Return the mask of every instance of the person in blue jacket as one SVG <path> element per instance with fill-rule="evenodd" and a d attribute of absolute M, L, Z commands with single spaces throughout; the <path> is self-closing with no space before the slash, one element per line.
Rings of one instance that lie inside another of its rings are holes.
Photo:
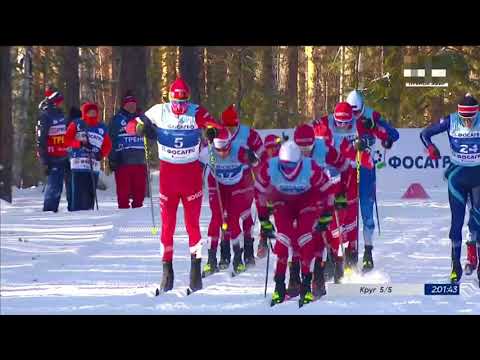
<path fill-rule="evenodd" d="M 471 205 L 469 222 L 468 223 L 469 229 L 477 245 L 477 255 L 479 251 L 480 213 L 480 120 L 479 103 L 471 94 L 467 94 L 458 102 L 457 111 L 446 116 L 424 129 L 420 134 L 420 138 L 428 152 L 428 156 L 433 160 L 440 158 L 440 152 L 431 140 L 432 136 L 442 133 L 447 132 L 450 145 L 452 162 L 445 172 L 445 176 L 448 182 L 448 191 L 451 214 L 451 225 L 449 234 L 452 244 L 451 252 L 452 268 L 450 279 L 453 284 L 460 281 L 463 273 L 460 260 L 461 256 L 462 232 L 465 216 L 468 197 L 470 196 Z M 480 274 L 477 267 L 477 275 L 480 280 Z"/>
<path fill-rule="evenodd" d="M 129 121 L 140 115 L 137 110 L 137 100 L 129 90 L 122 100 L 122 106 L 109 123 L 109 133 L 112 143 L 112 150 L 109 155 L 109 162 L 110 168 L 115 174 L 116 189 L 118 206 L 121 209 L 125 209 L 130 208 L 130 199 L 132 199 L 131 207 L 134 208 L 142 207 L 145 196 L 147 180 L 147 169 L 145 159 L 145 149 L 144 138 L 133 134 L 126 133 L 126 127 Z"/>
<path fill-rule="evenodd" d="M 58 212 L 59 205 L 63 188 L 63 184 L 65 181 L 68 209 L 71 211 L 70 172 L 67 149 L 65 145 L 65 137 L 66 131 L 69 121 L 65 116 L 60 106 L 64 99 L 62 93 L 50 86 L 45 91 L 45 99 L 39 104 L 40 114 L 37 124 L 37 144 L 38 154 L 41 162 L 45 167 L 45 172 L 47 176 L 47 180 L 44 197 L 43 211 L 49 211 Z"/>

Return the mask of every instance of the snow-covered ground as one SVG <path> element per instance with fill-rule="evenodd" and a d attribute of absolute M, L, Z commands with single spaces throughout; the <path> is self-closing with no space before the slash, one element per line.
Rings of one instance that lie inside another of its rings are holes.
<path fill-rule="evenodd" d="M 448 236 L 450 216 L 445 188 L 426 188 L 432 200 L 406 202 L 400 199 L 404 190 L 396 192 L 378 192 L 382 236 L 376 240 L 374 252 L 375 271 L 363 277 L 357 276 L 345 281 L 351 284 L 384 284 L 395 289 L 415 289 L 410 295 L 347 295 L 342 290 L 354 288 L 358 290 L 358 285 L 328 285 L 329 294 L 319 301 L 299 309 L 297 303 L 293 301 L 271 308 L 268 302 L 274 286 L 272 279 L 274 256 L 270 260 L 270 275 L 267 299 L 264 298 L 264 288 L 266 259 L 258 260 L 255 268 L 233 279 L 229 272 L 216 274 L 204 280 L 204 288 L 190 297 L 185 295 L 189 274 L 188 240 L 183 222 L 183 208 L 179 207 L 174 259 L 175 290 L 156 298 L 150 295 L 162 277 L 159 236 L 151 233 L 150 201 L 146 199 L 144 209 L 117 210 L 114 184 L 106 191 L 98 191 L 100 211 L 67 212 L 64 198 L 59 213 L 43 213 L 41 187 L 15 191 L 13 205 L 1 201 L 1 257 L 0 296 L 1 314 L 480 314 L 480 293 L 475 276 L 463 277 L 460 296 L 425 296 L 421 294 L 424 283 L 448 283 L 450 243 Z M 206 235 L 210 215 L 208 203 L 204 201 L 201 219 L 201 231 Z M 158 198 L 154 198 L 157 222 L 158 220 Z M 153 184 L 158 184 L 158 175 Z M 463 246 L 463 259 L 466 251 Z M 158 185 L 154 193 L 158 194 Z"/>

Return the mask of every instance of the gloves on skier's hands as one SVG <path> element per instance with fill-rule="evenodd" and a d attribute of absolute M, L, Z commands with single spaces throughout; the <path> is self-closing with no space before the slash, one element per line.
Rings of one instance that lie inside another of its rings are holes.
<path fill-rule="evenodd" d="M 275 238 L 275 228 L 274 226 L 268 218 L 260 218 L 261 232 L 263 234 L 268 238 Z"/>
<path fill-rule="evenodd" d="M 433 160 L 436 160 L 440 158 L 440 153 L 438 149 L 434 144 L 430 144 L 427 149 L 429 158 Z"/>
<path fill-rule="evenodd" d="M 361 121 L 363 125 L 366 129 L 374 129 L 376 125 L 374 121 L 370 118 L 368 118 L 362 117 L 362 119 Z"/>
<path fill-rule="evenodd" d="M 333 219 L 333 218 L 332 214 L 328 213 L 323 213 L 317 221 L 317 223 L 315 226 L 315 230 L 318 232 L 326 231 L 327 230 L 329 225 Z"/>
<path fill-rule="evenodd" d="M 255 152 L 252 150 L 251 149 L 247 149 L 247 153 L 248 161 L 251 165 L 256 166 L 258 163 L 259 162 Z"/>
<path fill-rule="evenodd" d="M 136 125 L 135 130 L 135 134 L 140 137 L 143 137 L 145 134 L 145 128 L 144 123 L 138 122 Z"/>
<path fill-rule="evenodd" d="M 385 139 L 387 140 L 382 141 L 382 146 L 386 149 L 391 149 L 393 144 L 393 141 L 389 138 Z"/>
<path fill-rule="evenodd" d="M 357 138 L 354 143 L 354 146 L 357 151 L 362 151 L 368 148 L 368 144 L 366 138 L 362 137 L 358 138 Z"/>
<path fill-rule="evenodd" d="M 213 127 L 208 127 L 205 132 L 206 137 L 209 143 L 212 143 L 214 139 L 217 135 L 217 129 Z"/>
<path fill-rule="evenodd" d="M 266 205 L 269 216 L 270 215 L 272 215 L 273 214 L 274 208 L 273 204 L 269 202 L 267 202 L 267 207 Z"/>
<path fill-rule="evenodd" d="M 342 193 L 335 196 L 334 205 L 337 210 L 345 209 L 347 206 L 347 201 L 346 197 L 344 193 Z"/>

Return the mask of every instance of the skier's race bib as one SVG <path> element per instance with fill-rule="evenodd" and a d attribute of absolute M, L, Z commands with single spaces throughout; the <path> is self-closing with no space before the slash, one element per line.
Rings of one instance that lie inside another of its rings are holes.
<path fill-rule="evenodd" d="M 471 129 L 464 127 L 457 112 L 450 115 L 450 122 L 449 137 L 452 154 L 452 162 L 458 165 L 465 166 L 476 166 L 480 165 L 480 115 L 477 115 L 473 128 Z"/>
<path fill-rule="evenodd" d="M 279 166 L 279 157 L 275 157 L 269 160 L 269 175 L 271 179 L 271 183 L 279 192 L 290 195 L 296 195 L 301 194 L 309 190 L 311 186 L 310 183 L 310 179 L 312 172 L 312 158 L 304 158 L 303 161 L 302 168 L 300 172 L 296 178 L 292 180 L 288 180 L 281 172 Z"/>
<path fill-rule="evenodd" d="M 233 164 L 218 164 L 215 166 L 216 172 L 216 176 L 219 182 L 224 185 L 233 185 L 237 183 L 242 179 L 243 173 L 243 165 Z"/>
<path fill-rule="evenodd" d="M 198 105 L 189 104 L 186 114 L 178 116 L 172 113 L 170 102 L 165 104 L 157 104 L 150 109 L 144 114 L 158 127 L 157 135 L 159 159 L 166 162 L 180 164 L 193 162 L 199 159 L 201 131 L 196 124 L 195 115 Z"/>
<path fill-rule="evenodd" d="M 81 157 L 77 157 L 75 158 L 71 158 L 70 161 L 70 165 L 72 170 L 90 171 L 91 167 L 90 166 L 90 159 L 88 158 Z M 100 171 L 100 162 L 93 158 L 92 159 L 92 163 L 93 171 L 97 173 Z"/>
<path fill-rule="evenodd" d="M 337 152 L 342 153 L 342 144 L 345 140 L 349 143 L 353 143 L 357 135 L 356 121 L 353 121 L 353 125 L 351 129 L 347 129 L 345 130 L 337 128 L 334 123 L 334 119 L 332 114 L 328 114 L 329 127 L 332 132 L 333 140 L 335 148 Z M 352 167 L 356 169 L 356 162 L 352 162 Z"/>

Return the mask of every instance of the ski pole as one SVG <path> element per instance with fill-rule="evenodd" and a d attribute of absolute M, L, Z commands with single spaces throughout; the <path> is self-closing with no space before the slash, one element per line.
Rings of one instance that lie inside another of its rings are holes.
<path fill-rule="evenodd" d="M 209 165 L 212 171 L 212 173 L 215 183 L 219 205 L 220 211 L 221 212 L 222 224 L 221 228 L 222 230 L 222 235 L 227 230 L 228 226 L 225 220 L 225 217 L 223 205 L 221 197 L 220 189 L 218 181 L 216 174 L 216 162 L 212 147 L 212 143 L 208 143 L 209 159 Z"/>
<path fill-rule="evenodd" d="M 379 217 L 377 202 L 377 197 L 375 192 L 374 202 L 375 202 L 376 215 L 377 219 L 378 231 L 379 236 L 381 235 Z"/>
<path fill-rule="evenodd" d="M 93 168 L 93 163 L 91 145 L 89 140 L 88 129 L 84 129 L 86 135 L 87 141 L 87 142 L 90 146 L 90 149 L 88 149 L 88 153 L 90 168 L 90 173 L 93 191 L 94 199 L 96 205 L 97 211 L 99 210 L 96 189 L 96 185 L 94 173 Z M 91 209 L 94 210 L 94 208 Z"/>
<path fill-rule="evenodd" d="M 152 227 L 151 231 L 152 235 L 156 235 L 158 230 L 155 223 L 154 212 L 153 196 L 152 192 L 151 181 L 151 174 L 150 170 L 148 150 L 147 142 L 147 138 L 148 137 L 144 136 L 144 146 L 146 162 L 147 176 L 147 182 L 148 192 L 150 199 L 151 207 Z"/>
<path fill-rule="evenodd" d="M 268 281 L 269 267 L 270 251 L 271 243 L 270 238 L 267 237 L 267 257 L 266 270 L 265 283 L 264 294 L 264 298 L 266 298 Z"/>

